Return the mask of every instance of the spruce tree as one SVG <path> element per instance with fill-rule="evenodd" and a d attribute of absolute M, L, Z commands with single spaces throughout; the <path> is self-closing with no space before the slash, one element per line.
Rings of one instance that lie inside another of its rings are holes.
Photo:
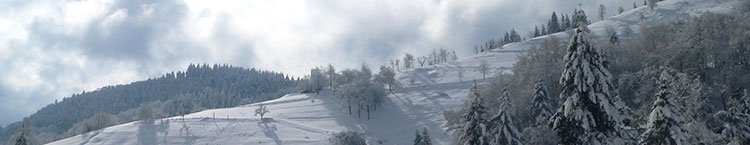
<path fill-rule="evenodd" d="M 470 95 L 472 100 L 468 103 L 468 108 L 466 108 L 466 113 L 462 115 L 463 122 L 465 123 L 462 128 L 462 133 L 459 139 L 463 145 L 487 145 L 488 143 L 484 140 L 483 135 L 486 129 L 486 121 L 482 117 L 486 112 L 486 108 L 480 104 L 482 101 L 481 97 L 478 92 L 477 88 L 475 83 L 475 86 L 471 89 L 471 93 Z"/>
<path fill-rule="evenodd" d="M 586 16 L 584 11 L 582 10 L 574 10 L 573 20 L 572 25 L 574 28 L 577 28 L 581 26 L 587 26 L 589 23 L 588 19 L 587 21 L 587 16 Z"/>
<path fill-rule="evenodd" d="M 713 116 L 723 123 L 722 128 L 723 129 L 721 133 L 724 139 L 728 140 L 728 144 L 739 145 L 743 145 L 750 144 L 750 124 L 747 122 L 750 122 L 750 115 L 742 113 L 729 112 L 725 111 L 719 111 Z"/>
<path fill-rule="evenodd" d="M 750 114 L 750 98 L 747 90 L 746 89 L 738 88 L 735 92 L 730 98 L 731 103 L 730 101 L 729 106 L 730 104 L 729 112 L 742 113 L 746 114 Z"/>
<path fill-rule="evenodd" d="M 537 125 L 546 124 L 553 113 L 553 108 L 546 87 L 541 79 L 540 79 L 536 82 L 535 86 L 535 90 L 534 95 L 532 99 L 531 106 L 529 106 L 529 109 L 532 117 L 532 123 L 533 121 L 535 126 Z"/>
<path fill-rule="evenodd" d="M 521 40 L 521 36 L 513 29 L 511 29 L 510 38 L 512 43 L 513 42 L 520 42 Z"/>
<path fill-rule="evenodd" d="M 414 144 L 415 145 L 423 145 L 423 138 L 417 128 L 415 135 Z"/>
<path fill-rule="evenodd" d="M 630 142 L 633 140 L 629 136 L 622 128 L 623 122 L 627 117 L 621 107 L 618 107 L 619 99 L 616 99 L 614 85 L 612 81 L 611 75 L 603 63 L 602 57 L 593 46 L 589 43 L 588 32 L 586 29 L 577 28 L 575 35 L 571 38 L 567 53 L 564 58 L 566 64 L 561 77 L 560 82 L 562 86 L 561 99 L 567 99 L 552 117 L 549 124 L 554 131 L 561 137 L 560 144 L 609 144 L 621 142 Z"/>
<path fill-rule="evenodd" d="M 422 137 L 422 142 L 421 142 L 422 144 L 420 145 L 432 145 L 432 142 L 430 137 L 428 133 L 426 128 L 423 128 Z"/>
<path fill-rule="evenodd" d="M 558 18 L 555 12 L 553 12 L 551 17 L 547 25 L 548 27 L 547 32 L 551 34 L 552 33 L 560 32 L 560 26 Z"/>
<path fill-rule="evenodd" d="M 490 128 L 488 133 L 487 133 L 490 144 L 495 145 L 523 145 L 525 141 L 521 132 L 517 128 L 516 119 L 511 113 L 509 109 L 511 108 L 510 100 L 509 99 L 510 95 L 506 85 L 503 89 L 503 93 L 499 101 L 501 105 L 499 110 L 497 114 L 491 119 L 489 124 Z"/>
<path fill-rule="evenodd" d="M 535 25 L 533 37 L 537 37 L 540 36 L 540 32 L 537 25 L 536 27 Z"/>
<path fill-rule="evenodd" d="M 659 89 L 656 95 L 657 99 L 656 99 L 648 120 L 647 129 L 641 136 L 639 144 L 650 145 L 654 144 L 675 145 L 687 144 L 686 130 L 682 126 L 685 122 L 685 121 L 681 114 L 677 110 L 678 105 L 674 103 L 673 99 L 669 98 L 672 95 L 669 87 L 671 84 L 672 77 L 665 71 L 663 71 L 657 83 L 659 85 Z"/>

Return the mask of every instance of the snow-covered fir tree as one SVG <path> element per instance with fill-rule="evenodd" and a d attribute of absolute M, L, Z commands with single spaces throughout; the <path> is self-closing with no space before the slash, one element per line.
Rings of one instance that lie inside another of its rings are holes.
<path fill-rule="evenodd" d="M 736 145 L 745 145 L 750 144 L 750 124 L 747 122 L 750 122 L 750 115 L 742 113 L 731 112 L 723 111 L 719 111 L 714 115 L 719 121 L 723 122 L 722 129 L 723 129 L 721 133 L 724 137 L 729 143 L 727 144 Z"/>
<path fill-rule="evenodd" d="M 535 85 L 535 90 L 529 110 L 530 112 L 535 126 L 537 125 L 546 124 L 547 122 L 554 112 L 551 103 L 548 92 L 546 87 L 540 78 Z"/>
<path fill-rule="evenodd" d="M 489 144 L 494 145 L 523 145 L 525 142 L 522 134 L 517 128 L 516 119 L 511 113 L 510 108 L 512 108 L 509 99 L 510 95 L 506 86 L 504 87 L 502 92 L 503 94 L 499 99 L 500 104 L 500 108 L 497 114 L 490 120 L 488 132 L 486 133 L 488 140 Z"/>
<path fill-rule="evenodd" d="M 432 142 L 430 138 L 426 128 L 423 128 L 423 132 L 420 134 L 419 130 L 416 130 L 415 138 L 414 141 L 414 145 L 432 145 Z"/>
<path fill-rule="evenodd" d="M 423 142 L 423 138 L 418 129 L 414 132 L 416 132 L 415 135 L 415 139 L 413 140 L 413 144 L 416 145 L 422 145 Z"/>
<path fill-rule="evenodd" d="M 489 143 L 483 139 L 483 134 L 486 130 L 486 121 L 482 117 L 485 112 L 486 108 L 481 105 L 482 99 L 478 92 L 476 84 L 471 90 L 470 98 L 472 99 L 469 103 L 466 109 L 466 113 L 462 115 L 462 119 L 465 124 L 462 127 L 461 133 L 459 138 L 461 145 L 486 145 Z"/>
<path fill-rule="evenodd" d="M 686 136 L 687 131 L 681 126 L 686 122 L 680 112 L 677 111 L 677 106 L 671 97 L 672 95 L 670 87 L 672 78 L 665 70 L 661 75 L 657 82 L 659 89 L 656 95 L 657 98 L 655 102 L 651 113 L 650 113 L 646 131 L 641 136 L 639 144 L 649 145 L 656 144 L 662 144 L 677 145 L 688 144 Z"/>
<path fill-rule="evenodd" d="M 589 22 L 585 13 L 583 10 L 574 10 L 574 12 L 572 18 L 571 27 L 576 28 L 577 28 L 581 26 L 586 26 L 590 23 Z"/>
<path fill-rule="evenodd" d="M 742 113 L 746 114 L 750 114 L 750 96 L 747 95 L 750 95 L 747 89 L 744 89 L 744 90 L 740 88 L 730 97 L 730 101 L 732 101 L 728 104 L 730 105 L 729 112 Z"/>
<path fill-rule="evenodd" d="M 422 145 L 431 145 L 433 144 L 431 139 L 428 133 L 426 128 L 423 128 L 422 137 Z"/>
<path fill-rule="evenodd" d="M 603 64 L 603 58 L 589 42 L 588 33 L 585 29 L 578 28 L 575 35 L 570 40 L 571 44 L 567 48 L 568 52 L 564 58 L 566 64 L 563 71 L 560 81 L 562 86 L 561 99 L 567 99 L 552 117 L 549 123 L 561 138 L 559 144 L 614 144 L 632 142 L 632 140 L 626 132 L 622 129 L 624 120 L 628 118 L 620 106 L 618 108 L 619 99 L 616 99 L 615 89 L 610 73 Z"/>

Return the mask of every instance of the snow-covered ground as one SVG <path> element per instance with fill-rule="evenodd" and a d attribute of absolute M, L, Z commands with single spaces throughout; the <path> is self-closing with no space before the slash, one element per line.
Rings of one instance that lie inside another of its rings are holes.
<path fill-rule="evenodd" d="M 262 122 L 258 116 L 254 116 L 254 110 L 259 103 L 232 108 L 206 110 L 181 117 L 174 117 L 148 122 L 137 121 L 110 127 L 50 143 L 55 145 L 88 144 L 295 144 L 329 144 L 328 138 L 333 133 L 345 130 L 362 131 L 370 144 L 410 144 L 414 137 L 415 131 L 426 127 L 435 144 L 449 144 L 452 138 L 442 125 L 446 122 L 442 115 L 442 111 L 448 109 L 457 109 L 461 107 L 475 79 L 482 83 L 482 74 L 477 71 L 478 66 L 483 60 L 489 64 L 492 72 L 487 74 L 488 79 L 498 73 L 510 73 L 510 69 L 516 61 L 517 56 L 531 46 L 540 44 L 543 40 L 552 38 L 569 39 L 566 31 L 526 40 L 522 42 L 507 44 L 501 48 L 442 64 L 414 69 L 397 73 L 397 78 L 400 86 L 395 89 L 395 93 L 388 96 L 383 106 L 373 113 L 371 119 L 367 120 L 363 111 L 363 118 L 358 118 L 356 112 L 350 116 L 342 103 L 329 92 L 325 91 L 320 94 L 290 94 L 277 99 L 264 102 L 271 112 L 267 117 L 273 120 Z M 649 25 L 683 19 L 708 11 L 719 13 L 727 13 L 735 3 L 735 0 L 670 0 L 659 3 L 658 9 L 652 11 L 644 6 L 593 24 L 589 28 L 596 34 L 603 34 L 606 26 L 614 26 L 619 32 L 623 26 L 631 27 L 637 36 L 640 24 Z M 457 74 L 461 69 L 465 73 L 461 83 Z M 640 21 L 640 15 L 645 17 L 645 21 Z"/>

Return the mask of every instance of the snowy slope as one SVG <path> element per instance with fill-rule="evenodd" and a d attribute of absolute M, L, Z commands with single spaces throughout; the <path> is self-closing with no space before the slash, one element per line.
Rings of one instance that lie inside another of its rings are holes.
<path fill-rule="evenodd" d="M 488 79 L 496 73 L 510 73 L 510 69 L 516 61 L 517 56 L 533 45 L 538 45 L 545 39 L 555 38 L 568 39 L 566 32 L 560 32 L 527 40 L 522 42 L 508 44 L 492 51 L 465 57 L 458 60 L 438 65 L 420 68 L 397 73 L 397 77 L 400 85 L 385 101 L 384 105 L 372 114 L 372 119 L 357 118 L 356 113 L 350 116 L 342 104 L 329 91 L 318 94 L 290 94 L 283 97 L 265 102 L 271 112 L 268 116 L 274 120 L 263 123 L 257 116 L 253 116 L 257 103 L 233 108 L 207 110 L 187 115 L 184 120 L 179 117 L 166 118 L 152 122 L 131 122 L 76 136 L 50 143 L 55 145 L 88 144 L 296 144 L 329 144 L 327 139 L 332 133 L 345 130 L 363 131 L 369 144 L 411 144 L 415 130 L 426 127 L 435 144 L 449 144 L 451 140 L 450 134 L 442 127 L 445 122 L 442 116 L 442 110 L 457 109 L 462 106 L 474 79 L 481 80 L 482 76 L 476 69 L 482 60 L 488 62 L 493 73 L 487 75 Z M 622 27 L 630 26 L 637 36 L 639 29 L 638 25 L 653 25 L 658 23 L 689 18 L 706 11 L 718 13 L 727 13 L 736 0 L 670 0 L 659 3 L 658 9 L 652 11 L 644 7 L 641 7 L 590 25 L 590 29 L 596 34 L 603 34 L 605 25 L 617 27 L 618 32 Z M 463 70 L 464 74 L 463 82 L 459 82 L 457 75 L 459 70 Z M 642 13 L 647 18 L 642 22 L 638 19 Z"/>

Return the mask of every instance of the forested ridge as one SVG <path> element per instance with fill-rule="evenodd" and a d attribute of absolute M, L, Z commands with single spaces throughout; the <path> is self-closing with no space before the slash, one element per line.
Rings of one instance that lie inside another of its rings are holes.
<path fill-rule="evenodd" d="M 61 101 L 50 104 L 28 117 L 24 118 L 22 122 L 12 123 L 0 131 L 0 142 L 6 142 L 25 122 L 33 131 L 40 142 L 47 142 L 116 124 L 138 120 L 136 109 L 143 104 L 150 104 L 154 109 L 153 117 L 164 117 L 181 115 L 206 109 L 232 107 L 245 104 L 273 99 L 277 98 L 292 91 L 298 81 L 283 73 L 254 69 L 250 69 L 225 65 L 202 65 L 190 64 L 186 71 L 171 72 L 156 78 L 120 85 L 106 86 L 93 91 L 85 91 L 66 97 Z M 100 112 L 111 118 L 103 125 L 89 125 L 83 122 Z"/>

